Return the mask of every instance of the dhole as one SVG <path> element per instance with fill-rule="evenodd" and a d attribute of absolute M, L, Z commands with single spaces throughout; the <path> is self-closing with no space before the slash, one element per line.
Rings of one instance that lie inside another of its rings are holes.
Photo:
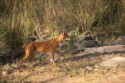
<path fill-rule="evenodd" d="M 51 60 L 54 64 L 54 54 L 56 50 L 59 46 L 59 43 L 63 42 L 65 39 L 69 37 L 69 35 L 65 32 L 60 33 L 55 39 L 53 39 L 48 41 L 42 42 L 32 42 L 24 46 L 25 54 L 25 56 L 21 59 L 19 63 L 19 68 L 21 66 L 22 62 L 26 61 L 28 58 L 31 64 L 33 58 L 35 54 L 35 52 L 43 52 L 44 53 L 49 51 L 51 53 L 50 58 L 51 56 Z"/>

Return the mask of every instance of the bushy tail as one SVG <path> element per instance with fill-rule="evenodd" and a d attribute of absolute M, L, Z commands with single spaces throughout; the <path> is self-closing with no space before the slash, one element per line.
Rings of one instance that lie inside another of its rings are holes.
<path fill-rule="evenodd" d="M 27 45 L 24 45 L 20 50 L 15 53 L 14 52 L 13 59 L 13 60 L 17 59 L 19 57 L 24 54 L 25 54 L 25 50 Z"/>

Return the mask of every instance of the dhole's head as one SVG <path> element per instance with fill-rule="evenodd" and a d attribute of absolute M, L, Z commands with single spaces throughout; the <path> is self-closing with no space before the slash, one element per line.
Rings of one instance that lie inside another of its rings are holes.
<path fill-rule="evenodd" d="M 69 38 L 69 37 L 68 33 L 64 32 L 61 32 L 63 33 L 59 33 L 61 34 L 57 37 L 59 41 L 62 41 L 68 38 Z"/>

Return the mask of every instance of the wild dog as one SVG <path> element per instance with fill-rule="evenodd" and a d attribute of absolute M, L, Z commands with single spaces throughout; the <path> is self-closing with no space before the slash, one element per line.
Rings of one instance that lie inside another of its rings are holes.
<path fill-rule="evenodd" d="M 26 61 L 28 58 L 31 64 L 33 59 L 33 58 L 36 52 L 40 52 L 44 53 L 49 52 L 51 53 L 50 56 L 51 59 L 49 59 L 53 62 L 51 63 L 55 63 L 54 58 L 54 54 L 56 51 L 59 46 L 60 48 L 59 43 L 63 42 L 66 38 L 70 38 L 69 37 L 68 33 L 64 32 L 61 33 L 55 38 L 54 39 L 42 42 L 32 42 L 24 46 L 23 48 L 25 51 L 25 56 L 21 59 L 19 63 L 19 68 L 21 66 L 22 62 Z"/>

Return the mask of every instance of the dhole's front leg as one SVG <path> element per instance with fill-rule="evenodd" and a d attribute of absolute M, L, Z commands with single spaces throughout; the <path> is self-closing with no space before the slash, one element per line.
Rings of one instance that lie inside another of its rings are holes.
<path fill-rule="evenodd" d="M 59 46 L 57 44 L 57 46 L 51 49 L 51 53 L 50 57 L 51 57 L 50 61 L 54 64 L 55 63 L 54 58 L 54 54 L 56 50 Z"/>
<path fill-rule="evenodd" d="M 52 51 L 51 53 L 51 57 L 50 61 L 54 64 L 55 63 L 54 58 L 54 52 L 56 51 Z"/>

